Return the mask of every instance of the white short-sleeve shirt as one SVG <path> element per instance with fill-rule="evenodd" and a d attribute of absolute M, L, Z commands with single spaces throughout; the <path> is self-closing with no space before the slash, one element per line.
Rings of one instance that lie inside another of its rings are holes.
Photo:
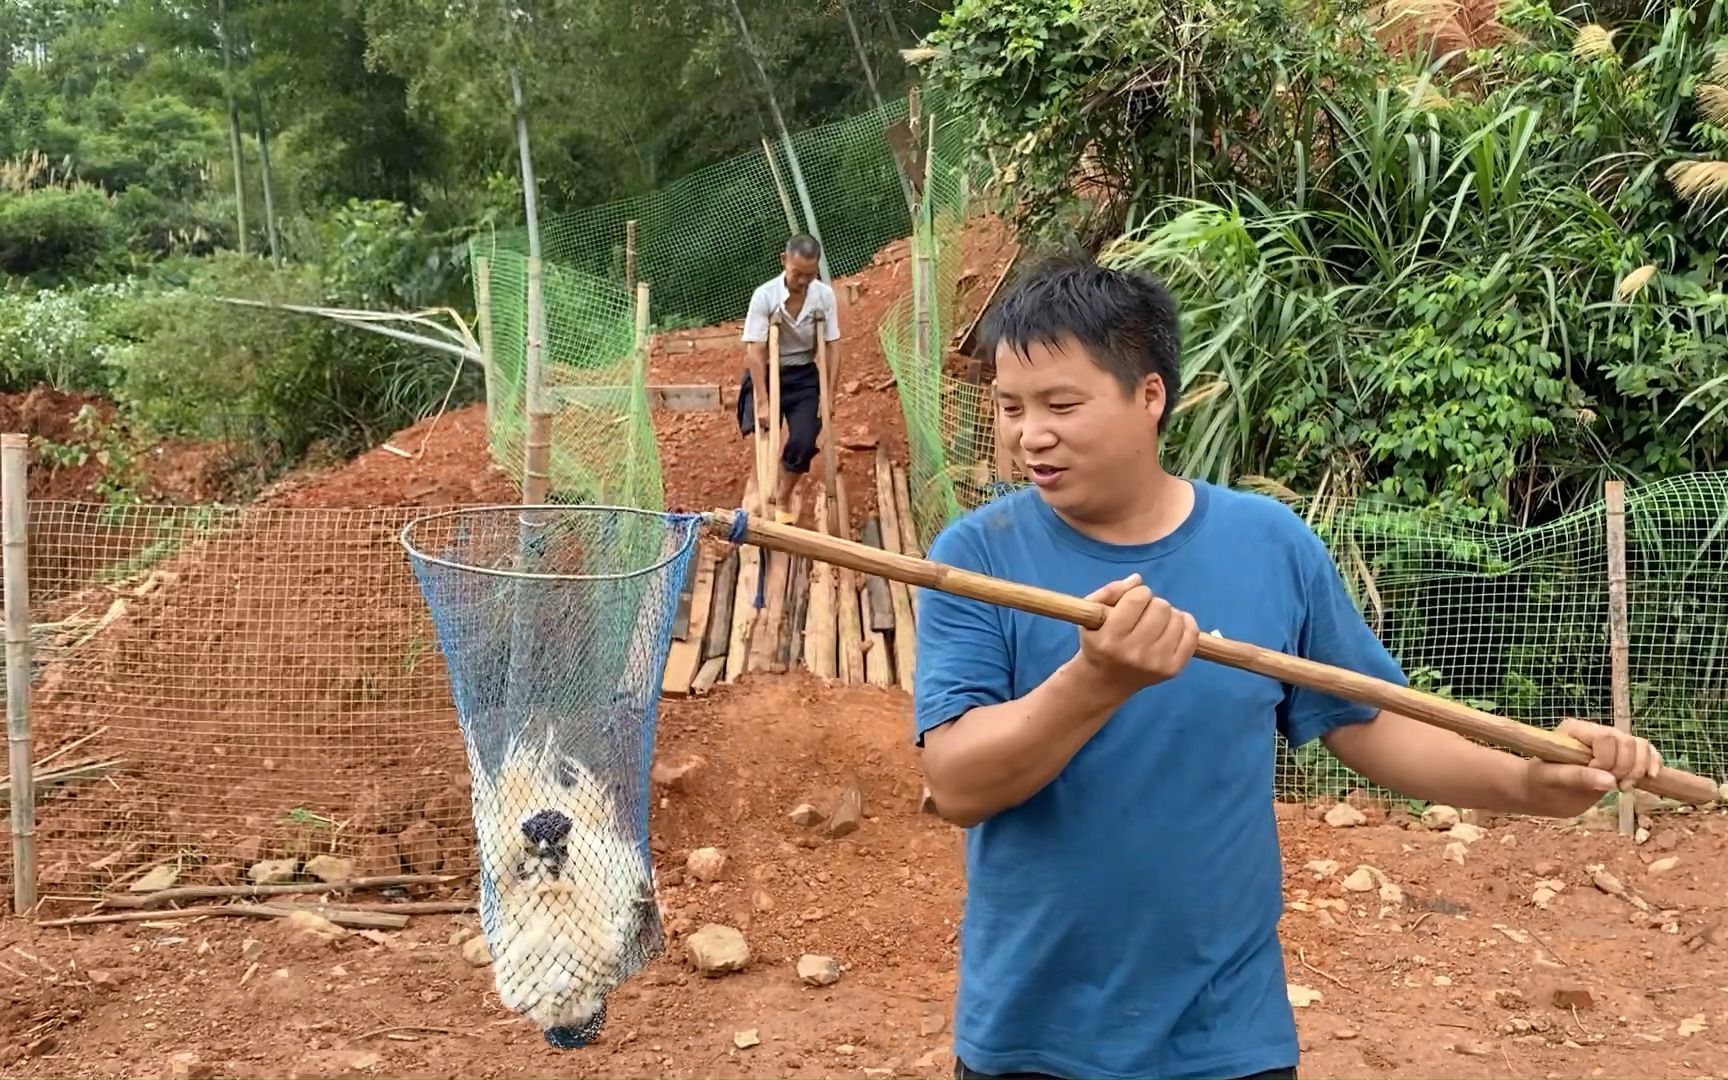
<path fill-rule="evenodd" d="M 802 308 L 795 319 L 786 312 L 785 303 L 789 293 L 782 275 L 777 275 L 754 290 L 741 337 L 744 342 L 766 342 L 771 321 L 779 325 L 779 349 L 782 368 L 814 363 L 816 346 L 814 317 L 819 311 L 824 317 L 824 341 L 832 342 L 840 337 L 834 290 L 819 279 L 810 281 Z"/>

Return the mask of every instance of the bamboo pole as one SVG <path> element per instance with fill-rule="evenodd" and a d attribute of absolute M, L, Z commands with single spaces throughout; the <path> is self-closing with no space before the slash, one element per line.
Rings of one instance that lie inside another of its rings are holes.
<path fill-rule="evenodd" d="M 746 51 L 753 63 L 763 85 L 770 110 L 788 157 L 788 163 L 803 211 L 809 233 L 821 244 L 821 234 L 794 143 L 787 128 L 765 67 L 759 56 L 752 36 L 737 0 L 731 0 L 731 7 L 739 27 Z M 825 283 L 832 284 L 826 245 L 822 244 L 820 260 L 820 276 Z"/>
<path fill-rule="evenodd" d="M 1593 756 L 1581 742 L 1556 731 L 1534 727 L 1413 688 L 1214 634 L 1202 633 L 1194 652 L 1198 658 L 1398 713 L 1465 736 L 1555 763 L 1588 764 Z M 986 575 L 930 560 L 891 553 L 857 542 L 753 518 L 744 522 L 743 543 L 832 562 L 859 573 L 871 574 L 1056 619 L 1090 629 L 1102 626 L 1109 611 L 1105 605 L 1083 598 Z M 1660 796 L 1697 806 L 1717 802 L 1718 786 L 1709 779 L 1664 766 L 1655 778 L 1640 778 L 1635 785 Z M 716 510 L 704 515 L 710 527 L 731 536 L 737 511 Z"/>
<path fill-rule="evenodd" d="M 523 489 L 523 500 L 526 505 L 544 505 L 549 484 L 550 414 L 545 408 L 542 366 L 545 338 L 543 275 L 538 215 L 537 191 L 530 150 L 524 99 L 518 69 L 511 67 L 509 74 L 522 179 L 528 239 L 526 357 L 524 378 L 526 425 Z"/>
<path fill-rule="evenodd" d="M 1613 726 L 1618 730 L 1629 734 L 1631 730 L 1631 714 L 1629 684 L 1629 648 L 1627 588 L 1625 553 L 1625 514 L 1623 481 L 1610 480 L 1605 483 L 1606 533 L 1609 600 L 1610 657 Z M 1635 800 L 1624 791 L 1617 795 L 1619 832 L 1629 837 L 1635 833 Z"/>
<path fill-rule="evenodd" d="M 624 261 L 624 278 L 626 286 L 634 288 L 637 282 L 636 269 L 637 247 L 636 228 L 637 222 L 634 218 L 626 221 L 626 231 Z"/>
<path fill-rule="evenodd" d="M 783 209 L 788 228 L 789 235 L 800 232 L 797 218 L 780 172 L 776 158 L 768 139 L 764 136 L 761 141 L 770 172 L 772 181 Z"/>
<path fill-rule="evenodd" d="M 650 288 L 647 282 L 638 281 L 635 286 L 635 321 L 631 387 L 629 400 L 632 411 L 640 407 L 646 415 L 652 411 L 647 392 L 650 310 Z M 627 498 L 630 505 L 645 505 L 637 485 L 637 470 L 638 448 L 634 443 L 643 427 L 632 421 L 630 428 L 631 445 L 627 450 L 626 474 Z M 652 421 L 648 420 L 646 427 L 650 439 L 654 437 Z"/>
<path fill-rule="evenodd" d="M 32 737 L 29 704 L 31 651 L 29 634 L 31 613 L 29 597 L 27 549 L 28 529 L 28 435 L 16 433 L 0 434 L 0 533 L 3 556 L 9 762 L 12 797 L 9 801 L 13 858 L 13 911 L 21 916 L 36 905 L 35 802 L 32 769 Z"/>

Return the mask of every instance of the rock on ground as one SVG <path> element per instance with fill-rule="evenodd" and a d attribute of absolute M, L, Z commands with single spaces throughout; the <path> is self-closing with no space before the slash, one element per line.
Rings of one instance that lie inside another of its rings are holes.
<path fill-rule="evenodd" d="M 691 852 L 686 863 L 686 870 L 694 878 L 703 882 L 713 882 L 721 880 L 725 876 L 728 865 L 728 856 L 723 850 L 712 847 L 702 847 Z"/>
<path fill-rule="evenodd" d="M 733 927 L 711 923 L 703 926 L 686 940 L 687 954 L 693 967 L 702 974 L 712 976 L 743 970 L 749 963 L 751 956 L 747 942 L 741 932 Z"/>
<path fill-rule="evenodd" d="M 1366 815 L 1356 808 L 1347 803 L 1339 803 L 1331 808 L 1325 815 L 1324 820 L 1330 826 L 1336 828 L 1343 828 L 1359 826 L 1365 824 L 1367 820 Z"/>
<path fill-rule="evenodd" d="M 251 867 L 248 874 L 249 881 L 257 885 L 285 884 L 293 881 L 297 872 L 297 862 L 291 859 L 260 861 Z"/>
<path fill-rule="evenodd" d="M 840 966 L 833 958 L 814 954 L 804 954 L 797 963 L 798 975 L 804 983 L 814 986 L 828 986 L 838 981 L 841 975 Z"/>
<path fill-rule="evenodd" d="M 1441 804 L 1435 804 L 1426 808 L 1421 816 L 1421 823 L 1427 828 L 1438 831 L 1446 831 L 1461 823 L 1461 817 L 1459 811 L 1453 807 Z"/>

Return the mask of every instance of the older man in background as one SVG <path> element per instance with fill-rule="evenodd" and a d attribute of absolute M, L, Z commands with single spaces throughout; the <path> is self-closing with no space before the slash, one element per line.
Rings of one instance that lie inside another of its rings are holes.
<path fill-rule="evenodd" d="M 808 473 L 822 433 L 820 406 L 821 375 L 817 366 L 816 317 L 821 316 L 831 394 L 838 368 L 840 331 L 834 290 L 817 276 L 822 248 L 815 237 L 802 233 L 790 237 L 781 255 L 782 272 L 754 290 L 742 333 L 746 356 L 736 413 L 741 433 L 749 438 L 755 430 L 771 432 L 769 393 L 754 392 L 768 383 L 768 340 L 770 324 L 779 325 L 780 419 L 784 421 L 784 441 L 779 449 L 781 469 L 774 497 L 779 522 L 792 523 L 791 498 L 800 479 Z"/>

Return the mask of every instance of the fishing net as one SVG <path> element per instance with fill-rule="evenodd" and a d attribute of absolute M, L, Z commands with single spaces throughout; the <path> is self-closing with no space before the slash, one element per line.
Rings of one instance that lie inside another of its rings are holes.
<path fill-rule="evenodd" d="M 472 810 L 480 864 L 480 915 L 501 1002 L 538 1025 L 551 1045 L 571 1049 L 589 1043 L 604 1025 L 606 996 L 660 953 L 664 939 L 648 842 L 648 791 L 657 703 L 680 591 L 694 554 L 700 519 L 626 507 L 479 507 L 435 514 L 411 522 L 401 533 L 442 651 L 473 778 Z"/>

